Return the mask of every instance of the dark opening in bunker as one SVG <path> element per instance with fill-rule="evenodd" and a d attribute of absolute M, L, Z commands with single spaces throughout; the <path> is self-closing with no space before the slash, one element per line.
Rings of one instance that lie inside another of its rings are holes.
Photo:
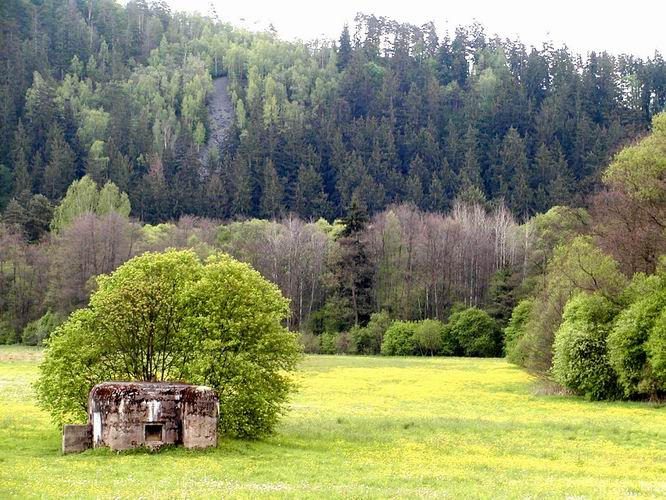
<path fill-rule="evenodd" d="M 144 442 L 159 442 L 163 441 L 162 435 L 163 429 L 163 424 L 146 424 L 145 429 Z"/>

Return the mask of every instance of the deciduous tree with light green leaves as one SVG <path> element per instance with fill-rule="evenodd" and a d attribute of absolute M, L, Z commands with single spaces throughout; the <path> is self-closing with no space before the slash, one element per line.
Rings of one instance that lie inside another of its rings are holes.
<path fill-rule="evenodd" d="M 97 278 L 98 290 L 92 295 L 88 307 L 77 311 L 50 336 L 36 388 L 39 404 L 50 413 L 57 424 L 85 420 L 88 393 L 95 384 L 108 380 L 179 380 L 213 386 L 220 396 L 220 428 L 223 433 L 234 436 L 255 438 L 269 433 L 274 427 L 294 386 L 291 373 L 300 357 L 300 346 L 295 335 L 282 325 L 289 312 L 289 305 L 278 289 L 250 267 L 224 254 L 214 255 L 203 264 L 193 251 L 170 250 L 163 253 L 146 253 L 127 262 L 110 275 Z"/>
<path fill-rule="evenodd" d="M 618 374 L 620 383 L 626 397 L 648 397 L 658 399 L 666 395 L 666 255 L 662 259 L 655 275 L 647 278 L 636 275 L 632 285 L 634 289 L 630 294 L 635 300 L 620 313 L 608 338 L 609 357 L 611 364 Z M 637 288 L 636 283 L 642 282 Z"/>
<path fill-rule="evenodd" d="M 101 216 L 114 212 L 125 217 L 129 216 L 131 208 L 127 194 L 120 191 L 114 183 L 109 180 L 100 191 L 95 181 L 87 175 L 69 185 L 66 195 L 55 210 L 51 224 L 51 230 L 58 234 L 69 225 L 79 216 L 86 213 L 94 213 Z"/>
<path fill-rule="evenodd" d="M 653 118 L 653 129 L 651 134 L 634 146 L 625 148 L 617 154 L 610 166 L 604 172 L 603 181 L 608 186 L 625 191 L 633 199 L 642 202 L 645 206 L 662 208 L 666 198 L 666 113 L 661 113 Z M 662 227 L 664 227 L 664 221 L 660 220 Z"/>
<path fill-rule="evenodd" d="M 563 321 L 556 333 L 553 347 L 554 351 L 552 374 L 559 383 L 577 393 L 594 400 L 617 398 L 620 394 L 617 376 L 609 360 L 606 340 L 619 307 L 600 294 L 579 293 L 567 302 L 563 315 Z"/>

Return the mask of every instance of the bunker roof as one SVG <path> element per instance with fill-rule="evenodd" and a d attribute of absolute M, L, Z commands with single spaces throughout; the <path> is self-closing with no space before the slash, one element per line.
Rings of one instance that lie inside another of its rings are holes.
<path fill-rule="evenodd" d="M 113 382 L 104 382 L 94 386 L 90 393 L 90 399 L 97 401 L 108 401 L 126 399 L 130 399 L 134 401 L 168 399 L 196 400 L 201 401 L 218 399 L 215 392 L 211 387 L 193 385 L 180 382 L 131 382 L 115 381 Z"/>

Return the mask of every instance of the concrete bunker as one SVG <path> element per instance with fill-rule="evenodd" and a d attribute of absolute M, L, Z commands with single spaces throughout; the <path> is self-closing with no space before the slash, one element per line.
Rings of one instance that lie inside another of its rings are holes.
<path fill-rule="evenodd" d="M 187 448 L 204 448 L 216 445 L 219 410 L 219 402 L 216 393 L 209 387 L 167 382 L 105 382 L 94 386 L 90 393 L 88 405 L 88 425 L 65 425 L 63 435 L 63 453 L 82 451 L 90 447 L 107 447 L 118 451 L 143 446 L 155 448 L 165 445 L 181 444 Z"/>

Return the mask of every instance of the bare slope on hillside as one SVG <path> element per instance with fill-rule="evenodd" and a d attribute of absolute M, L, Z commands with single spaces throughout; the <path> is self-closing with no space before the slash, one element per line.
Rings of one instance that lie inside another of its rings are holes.
<path fill-rule="evenodd" d="M 202 150 L 202 163 L 207 163 L 210 151 L 220 149 L 224 142 L 226 134 L 232 124 L 233 118 L 233 107 L 228 90 L 228 77 L 221 77 L 213 80 L 214 89 L 209 98 L 208 106 L 209 120 L 209 135 L 207 144 Z"/>

